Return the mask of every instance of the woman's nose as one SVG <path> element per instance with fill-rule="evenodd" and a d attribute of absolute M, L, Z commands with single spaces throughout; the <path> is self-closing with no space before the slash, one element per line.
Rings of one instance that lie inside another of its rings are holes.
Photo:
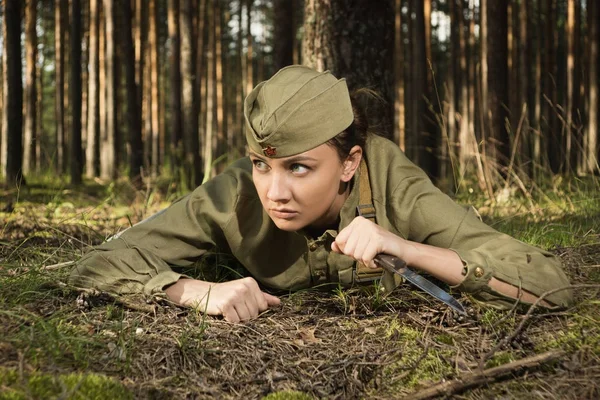
<path fill-rule="evenodd" d="M 273 174 L 273 177 L 270 183 L 268 192 L 267 193 L 267 197 L 270 201 L 275 202 L 288 202 L 291 198 L 291 191 L 289 185 L 286 181 L 285 177 L 279 174 Z"/>

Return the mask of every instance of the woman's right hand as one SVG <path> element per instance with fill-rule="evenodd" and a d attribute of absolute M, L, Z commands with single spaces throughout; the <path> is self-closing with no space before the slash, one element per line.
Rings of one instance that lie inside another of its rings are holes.
<path fill-rule="evenodd" d="M 222 315 L 226 321 L 235 323 L 257 317 L 259 313 L 266 310 L 271 306 L 276 306 L 280 304 L 280 299 L 265 292 L 261 291 L 256 281 L 250 277 L 219 283 L 215 283 L 198 280 L 183 278 L 169 287 L 165 291 L 169 299 L 179 305 L 196 308 L 210 315 Z"/>

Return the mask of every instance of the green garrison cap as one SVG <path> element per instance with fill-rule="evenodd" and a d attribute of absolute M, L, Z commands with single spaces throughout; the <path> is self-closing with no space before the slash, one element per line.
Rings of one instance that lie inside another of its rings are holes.
<path fill-rule="evenodd" d="M 254 152 L 273 158 L 286 157 L 304 152 L 323 144 L 350 126 L 354 118 L 348 89 L 344 78 L 339 80 L 327 71 L 322 73 L 304 66 L 295 65 L 283 68 L 268 80 L 258 84 L 245 99 L 244 110 L 246 125 L 246 137 L 249 148 Z"/>

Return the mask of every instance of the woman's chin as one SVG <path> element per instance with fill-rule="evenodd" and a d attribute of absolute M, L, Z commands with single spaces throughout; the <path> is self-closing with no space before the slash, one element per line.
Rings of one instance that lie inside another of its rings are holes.
<path fill-rule="evenodd" d="M 292 232 L 297 231 L 305 227 L 306 226 L 302 222 L 295 219 L 283 219 L 274 217 L 270 217 L 274 223 L 280 230 Z"/>

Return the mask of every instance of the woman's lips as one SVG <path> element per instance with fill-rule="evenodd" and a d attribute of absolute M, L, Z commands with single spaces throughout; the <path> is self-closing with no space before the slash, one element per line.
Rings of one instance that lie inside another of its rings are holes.
<path fill-rule="evenodd" d="M 276 217 L 280 219 L 284 219 L 288 220 L 293 218 L 298 215 L 298 212 L 292 210 L 278 209 L 271 209 L 271 214 Z"/>

